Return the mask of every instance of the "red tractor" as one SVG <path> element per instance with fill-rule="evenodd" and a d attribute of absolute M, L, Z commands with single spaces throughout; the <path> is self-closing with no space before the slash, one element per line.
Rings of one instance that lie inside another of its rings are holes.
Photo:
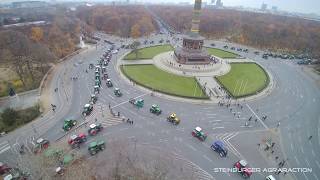
<path fill-rule="evenodd" d="M 238 161 L 234 164 L 234 168 L 236 168 L 241 175 L 245 178 L 249 178 L 252 174 L 252 172 L 251 168 L 248 167 L 248 163 L 244 160 L 240 160 Z"/>
<path fill-rule="evenodd" d="M 80 135 L 72 135 L 68 141 L 68 144 L 71 145 L 72 148 L 79 148 L 81 143 L 88 141 L 87 140 L 87 136 L 83 133 L 78 134 Z"/>
<path fill-rule="evenodd" d="M 4 175 L 4 174 L 9 172 L 12 168 L 7 165 L 7 164 L 0 162 L 0 175 Z"/>
<path fill-rule="evenodd" d="M 37 139 L 35 145 L 34 143 L 33 151 L 35 154 L 40 153 L 45 149 L 46 149 L 48 148 L 50 143 L 49 142 L 48 140 L 42 138 L 38 138 L 40 139 Z"/>
<path fill-rule="evenodd" d="M 95 125 L 97 124 L 91 124 L 89 127 L 91 128 L 88 130 L 88 134 L 92 136 L 96 135 L 98 132 L 102 131 L 103 127 L 101 124 Z"/>

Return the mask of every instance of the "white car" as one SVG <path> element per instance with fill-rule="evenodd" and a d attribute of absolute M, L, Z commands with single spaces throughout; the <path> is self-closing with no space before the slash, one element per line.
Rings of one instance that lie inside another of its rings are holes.
<path fill-rule="evenodd" d="M 113 49 L 112 54 L 117 54 L 118 52 L 118 50 L 114 50 Z"/>
<path fill-rule="evenodd" d="M 270 175 L 266 177 L 266 180 L 276 180 L 274 176 L 272 175 Z"/>

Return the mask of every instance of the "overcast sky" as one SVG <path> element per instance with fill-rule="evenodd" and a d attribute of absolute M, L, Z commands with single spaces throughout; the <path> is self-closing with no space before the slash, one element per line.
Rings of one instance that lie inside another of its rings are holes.
<path fill-rule="evenodd" d="M 278 8 L 279 9 L 289 11 L 308 13 L 315 13 L 320 15 L 320 0 L 222 0 L 223 4 L 227 6 L 238 6 L 243 5 L 241 6 L 247 7 L 260 8 L 263 2 L 267 4 L 268 4 L 268 8 L 271 8 L 271 6 L 277 6 Z M 170 2 L 193 2 L 193 0 L 163 0 L 161 1 Z M 162 0 L 143 0 L 146 1 L 151 1 L 158 2 Z M 212 0 L 202 0 L 209 3 Z"/>

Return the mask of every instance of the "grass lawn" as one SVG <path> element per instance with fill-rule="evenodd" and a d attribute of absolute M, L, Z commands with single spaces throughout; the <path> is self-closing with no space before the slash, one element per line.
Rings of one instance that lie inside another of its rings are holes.
<path fill-rule="evenodd" d="M 227 74 L 222 76 L 216 77 L 216 78 L 229 92 L 233 97 L 243 97 L 248 95 L 252 95 L 262 90 L 267 86 L 269 82 L 269 78 L 265 71 L 258 65 L 255 63 L 231 63 L 231 71 Z"/>
<path fill-rule="evenodd" d="M 138 50 L 138 58 L 136 59 L 151 59 L 155 56 L 159 54 L 165 52 L 174 50 L 172 49 L 174 48 L 170 45 L 158 45 L 160 46 L 155 46 L 143 48 Z M 130 53 L 124 57 L 124 60 L 135 60 L 136 58 L 136 54 L 132 52 Z"/>
<path fill-rule="evenodd" d="M 163 93 L 180 96 L 192 98 L 206 99 L 208 98 L 203 92 L 199 86 L 195 78 L 191 77 L 187 77 L 179 76 L 174 74 L 168 73 L 157 68 L 153 65 L 126 65 L 121 67 L 122 72 L 129 78 L 136 82 L 136 83 L 154 90 L 163 92 Z"/>
<path fill-rule="evenodd" d="M 234 53 L 219 49 L 215 48 L 207 48 L 209 54 L 212 55 L 222 58 L 234 59 L 235 58 L 239 57 L 239 55 Z"/>

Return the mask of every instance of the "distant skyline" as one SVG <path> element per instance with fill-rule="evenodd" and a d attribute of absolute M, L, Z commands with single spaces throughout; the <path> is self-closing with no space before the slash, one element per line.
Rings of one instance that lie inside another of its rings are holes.
<path fill-rule="evenodd" d="M 259 9 L 261 7 L 262 3 L 266 3 L 268 5 L 268 9 L 271 9 L 272 6 L 277 6 L 278 10 L 282 10 L 290 12 L 310 13 L 314 13 L 320 15 L 320 0 L 222 0 L 224 6 L 241 6 L 246 7 L 255 8 Z M 160 3 L 162 2 L 171 3 L 187 2 L 191 3 L 195 1 L 193 0 L 129 0 L 132 2 L 145 2 Z M 68 1 L 68 2 L 73 1 L 79 1 L 92 2 L 97 1 L 101 2 L 106 1 L 104 2 L 117 1 L 121 1 L 123 2 L 127 0 L 56 0 L 57 2 Z M 0 0 L 0 3 L 6 3 L 16 1 L 30 1 L 28 0 Z M 211 0 L 203 0 L 203 2 L 211 3 Z M 51 1 L 49 0 L 42 0 L 45 1 Z"/>

